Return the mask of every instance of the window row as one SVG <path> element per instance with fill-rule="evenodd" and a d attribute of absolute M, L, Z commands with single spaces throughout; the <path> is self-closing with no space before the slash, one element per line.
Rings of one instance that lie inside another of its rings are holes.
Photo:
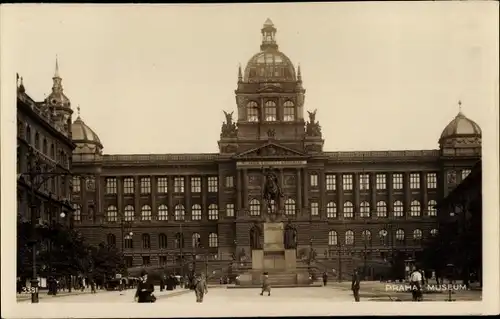
<path fill-rule="evenodd" d="M 185 248 L 184 233 L 176 233 L 174 237 L 174 248 Z M 201 237 L 199 233 L 193 233 L 191 237 L 191 248 L 203 248 L 201 244 Z M 124 236 L 124 248 L 129 249 L 134 248 L 134 235 L 131 231 L 131 233 Z M 158 249 L 164 249 L 169 248 L 166 234 L 160 233 L 158 236 Z M 142 234 L 141 237 L 142 249 L 151 249 L 151 236 L 148 234 Z M 208 237 L 208 244 L 210 248 L 218 248 L 218 235 L 215 233 L 210 233 Z M 113 234 L 107 234 L 106 238 L 108 246 L 116 246 L 116 236 Z"/>
<path fill-rule="evenodd" d="M 386 245 L 390 244 L 393 239 L 388 231 L 383 229 L 378 232 L 378 238 L 380 245 Z M 328 242 L 329 246 L 342 246 L 341 240 L 340 242 L 338 233 L 334 230 L 330 230 L 328 234 Z M 355 241 L 355 235 L 353 230 L 347 230 L 344 235 L 344 239 L 343 244 L 348 245 L 354 245 Z M 363 244 L 373 244 L 371 231 L 367 230 L 361 231 L 361 240 Z M 402 242 L 406 241 L 406 237 L 404 229 L 397 229 L 392 236 L 394 236 L 394 240 L 398 242 Z M 412 233 L 412 239 L 418 242 L 423 239 L 423 231 L 420 229 L 415 229 Z M 433 229 L 429 231 L 431 236 L 435 236 L 439 233 L 437 229 Z"/>
<path fill-rule="evenodd" d="M 333 191 L 337 189 L 337 179 L 335 174 L 325 174 L 325 187 L 327 191 Z M 358 184 L 360 190 L 369 190 L 371 186 L 370 174 L 364 173 L 358 175 L 359 179 Z M 387 174 L 381 173 L 375 175 L 375 188 L 378 190 L 383 190 L 387 189 Z M 393 189 L 400 190 L 404 188 L 404 173 L 394 173 L 392 176 L 392 181 Z M 410 189 L 421 189 L 421 173 L 410 173 L 409 178 L 409 185 Z M 341 182 L 343 190 L 353 190 L 353 182 L 354 174 L 341 174 L 342 178 Z M 427 189 L 437 189 L 437 173 L 427 173 Z M 310 174 L 310 187 L 319 187 L 319 181 L 318 174 Z"/>
<path fill-rule="evenodd" d="M 262 120 L 268 122 L 272 122 L 282 120 L 286 122 L 295 121 L 296 118 L 295 107 L 294 103 L 292 101 L 288 101 L 284 102 L 283 106 L 283 110 L 282 119 L 278 119 L 277 104 L 273 100 L 269 100 L 264 103 L 263 114 L 261 118 L 261 109 L 258 103 L 254 101 L 248 102 L 246 107 L 247 113 L 247 122 L 258 122 Z"/>
<path fill-rule="evenodd" d="M 143 194 L 150 194 L 152 191 L 151 177 L 139 177 L 140 193 Z M 132 177 L 125 177 L 123 180 L 123 194 L 135 194 L 135 179 Z M 164 176 L 156 178 L 156 193 L 168 193 L 168 177 Z M 190 189 L 191 193 L 202 193 L 202 177 L 190 177 Z M 113 177 L 107 177 L 105 187 L 106 194 L 117 194 L 117 179 Z M 209 176 L 207 179 L 207 191 L 211 193 L 217 193 L 219 188 L 218 176 Z M 173 182 L 174 193 L 185 193 L 185 177 L 174 177 Z M 234 188 L 235 185 L 233 176 L 226 176 L 224 179 L 224 184 L 226 188 Z M 74 191 L 79 192 L 79 188 Z"/>
<path fill-rule="evenodd" d="M 359 206 L 358 212 L 360 217 L 367 218 L 372 217 L 372 214 L 376 214 L 376 216 L 381 218 L 388 217 L 388 209 L 386 201 L 378 201 L 376 204 L 376 210 L 372 213 L 369 202 L 365 201 L 362 201 Z M 422 214 L 422 207 L 420 201 L 414 199 L 410 204 L 410 211 L 409 213 L 411 217 L 420 217 Z M 354 205 L 350 200 L 343 203 L 343 218 L 354 218 Z M 393 217 L 402 217 L 405 215 L 403 201 L 397 200 L 393 204 Z M 327 218 L 338 218 L 337 210 L 337 206 L 335 202 L 331 201 L 326 204 L 326 210 Z M 427 216 L 437 216 L 437 211 L 436 207 L 437 203 L 434 199 L 427 202 Z M 311 202 L 311 215 L 319 215 L 319 204 L 316 202 Z"/>
<path fill-rule="evenodd" d="M 107 207 L 106 214 L 106 220 L 109 222 L 117 222 L 119 218 L 117 206 L 111 205 Z M 142 205 L 140 213 L 140 221 L 152 221 L 152 208 L 148 205 Z M 183 204 L 177 204 L 174 208 L 174 220 L 179 221 L 185 220 L 186 210 Z M 136 214 L 134 206 L 128 205 L 124 207 L 123 221 L 134 221 Z M 167 204 L 160 204 L 157 211 L 158 220 L 167 222 L 169 213 Z M 208 207 L 208 220 L 219 220 L 219 210 L 217 204 L 210 204 Z M 202 220 L 202 206 L 198 204 L 194 204 L 191 208 L 191 220 Z M 234 204 L 226 204 L 226 212 L 227 216 L 232 217 L 234 216 Z"/>
<path fill-rule="evenodd" d="M 63 150 L 58 148 L 56 144 L 52 142 L 50 142 L 37 131 L 33 134 L 30 124 L 25 125 L 22 121 L 18 121 L 17 126 L 18 133 L 17 131 L 18 136 L 25 139 L 28 144 L 32 146 L 38 151 L 63 166 L 67 166 L 71 157 Z"/>

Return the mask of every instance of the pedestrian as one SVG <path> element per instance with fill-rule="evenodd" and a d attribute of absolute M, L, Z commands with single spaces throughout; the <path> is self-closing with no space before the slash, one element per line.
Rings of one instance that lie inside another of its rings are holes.
<path fill-rule="evenodd" d="M 205 276 L 201 275 L 202 276 L 199 275 L 195 276 L 195 288 L 196 302 L 201 303 L 203 302 L 204 295 L 209 292 L 208 291 Z"/>
<path fill-rule="evenodd" d="M 141 276 L 139 284 L 138 283 L 137 288 L 134 299 L 139 303 L 152 303 L 156 301 L 156 297 L 153 294 L 154 290 L 154 286 L 148 279 L 148 275 L 146 271 L 142 269 L 141 274 Z"/>
<path fill-rule="evenodd" d="M 422 274 L 418 269 L 417 267 L 414 267 L 412 272 L 410 275 L 410 284 L 412 295 L 412 301 L 421 301 L 422 299 L 422 295 L 421 286 L 423 278 L 422 279 Z"/>
<path fill-rule="evenodd" d="M 327 285 L 328 277 L 326 270 L 323 274 L 323 283 L 325 287 Z"/>
<path fill-rule="evenodd" d="M 269 282 L 268 273 L 266 272 L 264 272 L 263 276 L 262 285 L 262 289 L 260 295 L 262 296 L 266 291 L 268 294 L 268 296 L 270 296 L 271 290 L 271 286 Z"/>
<path fill-rule="evenodd" d="M 165 275 L 161 275 L 160 280 L 160 291 L 163 291 L 165 288 Z"/>
<path fill-rule="evenodd" d="M 351 289 L 353 292 L 355 302 L 359 302 L 360 300 L 359 292 L 360 288 L 360 277 L 356 268 L 353 273 L 352 280 Z"/>
<path fill-rule="evenodd" d="M 92 278 L 91 277 L 90 282 L 91 293 L 94 294 L 96 293 L 96 283 L 94 279 Z"/>

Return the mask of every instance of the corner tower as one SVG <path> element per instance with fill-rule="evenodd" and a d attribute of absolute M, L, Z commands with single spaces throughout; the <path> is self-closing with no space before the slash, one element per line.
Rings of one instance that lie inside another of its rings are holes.
<path fill-rule="evenodd" d="M 243 71 L 240 66 L 238 72 L 238 83 L 235 91 L 237 108 L 236 124 L 233 133 L 231 146 L 220 144 L 222 153 L 237 153 L 256 147 L 267 142 L 271 139 L 277 141 L 284 146 L 302 152 L 305 148 L 305 140 L 307 136 L 305 128 L 304 113 L 304 107 L 305 90 L 302 85 L 300 69 L 296 70 L 290 59 L 280 50 L 276 38 L 277 30 L 272 21 L 268 18 L 261 29 L 262 39 L 259 52 L 252 56 Z"/>

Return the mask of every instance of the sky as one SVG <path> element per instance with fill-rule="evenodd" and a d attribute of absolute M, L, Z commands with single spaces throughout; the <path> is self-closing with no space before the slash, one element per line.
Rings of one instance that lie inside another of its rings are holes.
<path fill-rule="evenodd" d="M 497 132 L 498 104 L 498 10 L 488 3 L 466 2 L 421 2 L 355 3 L 164 5 L 15 5 L 2 7 L 1 16 L 3 75 L 15 84 L 15 71 L 22 75 L 27 92 L 37 101 L 50 93 L 57 54 L 65 94 L 71 99 L 75 120 L 79 104 L 82 118 L 98 135 L 107 154 L 186 153 L 216 152 L 224 111 L 236 111 L 235 94 L 238 64 L 244 68 L 248 60 L 260 50 L 261 37 L 260 30 L 265 20 L 270 17 L 278 30 L 276 38 L 280 48 L 296 66 L 300 63 L 306 95 L 304 111 L 317 109 L 317 118 L 321 124 L 326 151 L 436 149 L 441 132 L 459 111 L 458 100 L 462 100 L 462 112 L 483 127 L 483 138 Z"/>

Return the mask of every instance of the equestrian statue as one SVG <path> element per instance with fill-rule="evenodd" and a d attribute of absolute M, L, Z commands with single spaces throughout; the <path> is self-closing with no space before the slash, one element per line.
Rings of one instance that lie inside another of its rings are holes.
<path fill-rule="evenodd" d="M 277 207 L 280 207 L 280 200 L 284 195 L 279 185 L 278 179 L 276 175 L 271 171 L 266 171 L 265 174 L 266 181 L 264 186 L 263 195 L 263 199 L 267 202 L 268 212 L 271 215 L 277 213 Z M 275 204 L 275 209 L 273 212 L 273 201 Z"/>

